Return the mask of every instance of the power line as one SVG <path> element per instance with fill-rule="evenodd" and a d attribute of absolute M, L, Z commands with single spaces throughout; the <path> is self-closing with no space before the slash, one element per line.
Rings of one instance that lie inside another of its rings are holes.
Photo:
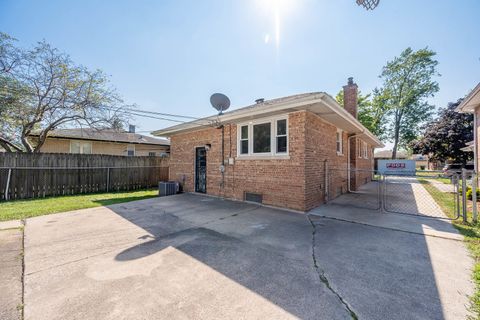
<path fill-rule="evenodd" d="M 152 111 L 139 109 L 129 108 L 123 108 L 123 110 L 128 110 L 130 111 L 143 113 L 152 114 L 163 116 L 174 117 L 190 119 L 197 120 L 204 120 L 201 118 L 190 116 L 181 115 L 166 113 Z"/>
<path fill-rule="evenodd" d="M 214 125 L 212 124 L 204 124 L 193 121 L 187 122 L 179 120 L 165 118 L 161 117 L 144 115 L 145 114 L 140 114 L 132 112 L 124 111 L 125 113 L 142 117 L 168 121 L 176 122 L 182 124 L 190 123 L 199 125 L 200 126 L 211 128 Z"/>
<path fill-rule="evenodd" d="M 133 115 L 141 116 L 145 116 L 138 113 L 143 113 L 163 116 L 165 117 L 182 118 L 187 119 L 198 120 L 209 121 L 204 118 L 200 118 L 191 116 L 180 115 L 176 114 L 166 113 L 159 112 L 146 110 L 131 108 L 124 108 L 126 107 L 118 108 L 106 106 L 102 107 L 111 111 L 123 113 L 132 114 L 131 112 L 136 113 Z M 183 121 L 159 117 L 155 119 L 175 122 L 180 123 L 188 123 L 185 121 Z M 16 92 L 22 94 L 28 94 L 32 96 L 38 96 L 35 94 L 26 92 L 22 92 L 12 88 L 9 88 L 8 91 Z M 201 124 L 194 121 L 190 121 L 190 123 L 194 123 Z M 149 116 L 151 118 L 155 118 L 150 116 Z M 59 100 L 58 98 L 55 99 Z"/>

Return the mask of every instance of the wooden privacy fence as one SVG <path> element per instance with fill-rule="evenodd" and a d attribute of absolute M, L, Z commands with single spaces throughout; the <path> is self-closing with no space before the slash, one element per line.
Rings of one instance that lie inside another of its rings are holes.
<path fill-rule="evenodd" d="M 168 158 L 150 157 L 135 157 L 100 155 L 64 154 L 38 154 L 0 153 L 0 200 L 10 200 L 100 192 L 133 190 L 158 186 L 158 181 L 167 181 L 169 175 Z"/>

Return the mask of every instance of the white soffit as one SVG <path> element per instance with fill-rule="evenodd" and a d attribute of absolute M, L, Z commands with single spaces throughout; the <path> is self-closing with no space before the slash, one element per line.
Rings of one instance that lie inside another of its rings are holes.
<path fill-rule="evenodd" d="M 474 112 L 476 108 L 480 107 L 480 82 L 465 98 L 462 102 L 456 109 L 457 112 L 464 113 L 472 113 Z"/>

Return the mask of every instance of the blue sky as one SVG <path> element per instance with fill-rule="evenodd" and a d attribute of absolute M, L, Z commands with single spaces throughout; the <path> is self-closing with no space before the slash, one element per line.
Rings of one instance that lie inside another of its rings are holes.
<path fill-rule="evenodd" d="M 230 97 L 233 109 L 244 106 L 263 96 L 267 99 L 305 92 L 322 91 L 335 95 L 346 82 L 347 77 L 353 76 L 364 94 L 381 84 L 378 77 L 383 65 L 408 46 L 417 49 L 427 46 L 438 53 L 440 91 L 432 101 L 440 107 L 463 96 L 480 81 L 480 48 L 479 21 L 480 0 L 449 1 L 445 0 L 382 0 L 375 11 L 367 11 L 356 5 L 355 0 L 278 0 L 277 10 L 274 0 L 218 0 L 190 1 L 182 0 L 146 1 L 142 0 L 120 1 L 50 1 L 0 0 L 0 30 L 17 38 L 22 46 L 28 46 L 43 38 L 69 54 L 76 63 L 105 71 L 127 103 L 137 103 L 141 109 L 195 116 L 211 115 L 213 111 L 209 103 L 210 94 L 221 91 Z M 134 121 L 140 131 L 149 131 L 175 124 L 153 119 L 139 118 Z"/>

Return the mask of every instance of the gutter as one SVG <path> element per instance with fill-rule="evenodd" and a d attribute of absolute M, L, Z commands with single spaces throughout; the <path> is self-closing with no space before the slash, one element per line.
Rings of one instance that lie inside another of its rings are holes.
<path fill-rule="evenodd" d="M 273 113 L 282 111 L 295 110 L 303 106 L 317 103 L 321 103 L 337 115 L 346 121 L 352 126 L 365 135 L 379 147 L 384 147 L 383 143 L 363 126 L 360 122 L 344 109 L 330 96 L 323 92 L 317 92 L 292 100 L 288 100 L 268 105 L 268 102 L 260 108 L 255 105 L 250 106 L 229 112 L 217 118 L 214 116 L 199 119 L 206 122 L 217 120 L 222 123 L 243 121 L 265 113 Z M 163 136 L 168 137 L 175 134 L 189 131 L 193 129 L 195 130 L 200 129 L 198 123 L 192 122 L 181 124 L 164 129 L 153 131 L 151 134 L 155 136 Z"/>
<path fill-rule="evenodd" d="M 217 120 L 221 123 L 243 121 L 249 118 L 253 118 L 258 115 L 268 112 L 272 113 L 285 110 L 298 108 L 303 106 L 320 102 L 324 102 L 323 99 L 326 94 L 322 92 L 317 93 L 313 93 L 310 95 L 293 100 L 288 100 L 270 104 L 267 100 L 264 105 L 260 107 L 257 105 L 252 105 L 228 112 L 227 112 L 220 116 L 212 116 L 189 122 L 158 130 L 151 132 L 152 135 L 168 137 L 174 134 L 179 133 L 193 129 L 201 129 L 202 126 L 198 124 L 198 121 L 212 122 Z M 209 127 L 206 124 L 205 127 Z"/>

